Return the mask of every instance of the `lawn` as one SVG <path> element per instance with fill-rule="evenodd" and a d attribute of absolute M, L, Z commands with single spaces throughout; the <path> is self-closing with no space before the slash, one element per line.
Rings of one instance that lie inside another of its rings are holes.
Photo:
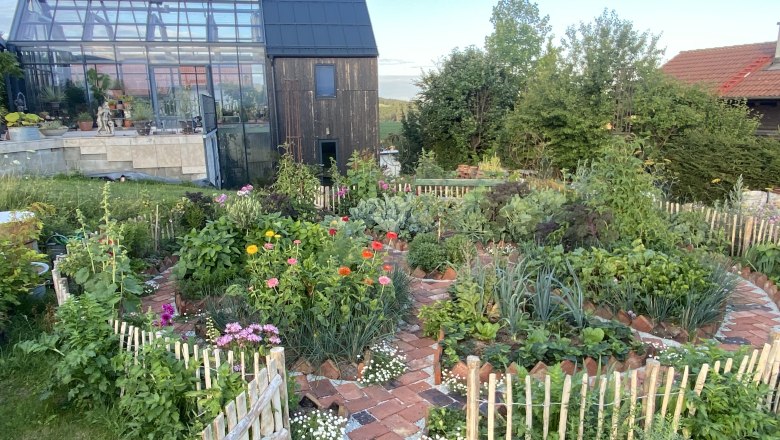
<path fill-rule="evenodd" d="M 44 401 L 41 397 L 46 388 L 56 359 L 54 354 L 46 354 L 26 355 L 20 351 L 14 349 L 14 344 L 23 340 L 35 338 L 42 330 L 46 318 L 27 318 L 32 314 L 16 315 L 8 330 L 7 337 L 0 346 L 0 437 L 17 440 L 59 440 L 66 438 L 70 440 L 103 439 L 118 438 L 117 431 L 120 425 L 118 418 L 106 409 L 93 410 L 87 422 L 83 411 L 67 406 L 67 399 L 65 395 L 56 395 Z"/>
<path fill-rule="evenodd" d="M 381 121 L 379 129 L 380 133 L 380 139 L 384 140 L 388 135 L 393 134 L 401 134 L 402 130 L 402 123 L 399 121 Z"/>

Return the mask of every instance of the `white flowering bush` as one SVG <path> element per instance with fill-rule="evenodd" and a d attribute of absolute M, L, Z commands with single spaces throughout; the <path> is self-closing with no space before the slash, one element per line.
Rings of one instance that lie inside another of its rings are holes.
<path fill-rule="evenodd" d="M 346 419 L 333 414 L 327 411 L 315 410 L 310 412 L 296 414 L 291 419 L 291 432 L 293 440 L 341 440 L 345 434 L 345 429 Z"/>
<path fill-rule="evenodd" d="M 370 359 L 362 370 L 362 376 L 359 382 L 365 385 L 386 383 L 402 375 L 407 369 L 405 362 L 406 358 L 398 349 L 384 340 L 369 347 L 372 354 Z"/>

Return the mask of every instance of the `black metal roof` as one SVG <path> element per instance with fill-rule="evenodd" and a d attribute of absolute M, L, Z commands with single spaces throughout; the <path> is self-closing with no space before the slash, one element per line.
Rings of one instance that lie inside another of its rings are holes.
<path fill-rule="evenodd" d="M 264 0 L 263 5 L 267 54 L 271 56 L 294 57 L 327 57 L 331 56 L 372 57 L 378 56 L 378 51 L 373 32 L 367 5 L 365 0 Z"/>

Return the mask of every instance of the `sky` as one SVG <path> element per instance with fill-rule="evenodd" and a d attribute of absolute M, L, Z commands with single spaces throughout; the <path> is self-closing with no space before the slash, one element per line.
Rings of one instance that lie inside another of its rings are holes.
<path fill-rule="evenodd" d="M 556 43 L 568 26 L 582 21 L 589 22 L 606 8 L 616 10 L 621 18 L 631 20 L 636 28 L 661 35 L 660 46 L 666 48 L 666 60 L 683 50 L 777 40 L 780 17 L 780 0 L 743 0 L 739 2 L 719 0 L 538 0 L 540 13 L 549 15 Z M 497 0 L 367 0 L 380 54 L 380 96 L 409 99 L 414 94 L 413 81 L 424 70 L 430 70 L 455 47 L 483 46 L 485 38 L 492 30 L 490 19 L 492 8 Z M 0 31 L 8 31 L 12 17 L 12 13 L 0 12 Z M 19 0 L 0 0 L 0 11 L 11 11 Z"/>

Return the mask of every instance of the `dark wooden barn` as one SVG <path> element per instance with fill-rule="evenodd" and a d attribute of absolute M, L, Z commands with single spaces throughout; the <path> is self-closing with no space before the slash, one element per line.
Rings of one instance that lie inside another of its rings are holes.
<path fill-rule="evenodd" d="M 267 0 L 263 2 L 266 35 L 268 86 L 273 92 L 270 108 L 275 137 L 272 141 L 279 145 L 287 144 L 298 158 L 308 164 L 320 164 L 327 170 L 333 157 L 343 172 L 350 154 L 356 150 L 377 151 L 379 144 L 378 111 L 378 52 L 365 0 Z"/>

